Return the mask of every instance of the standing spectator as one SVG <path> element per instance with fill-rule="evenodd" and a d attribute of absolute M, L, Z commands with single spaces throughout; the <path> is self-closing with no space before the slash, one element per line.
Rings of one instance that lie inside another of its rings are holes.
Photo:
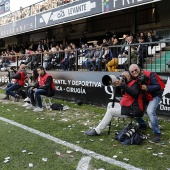
<path fill-rule="evenodd" d="M 142 68 L 143 68 L 143 63 L 145 62 L 145 58 L 147 58 L 147 47 L 144 43 L 143 45 L 144 41 L 144 37 L 139 37 L 138 42 L 139 40 L 139 44 L 137 48 L 137 49 L 139 56 L 139 61 L 138 65 Z"/>
<path fill-rule="evenodd" d="M 40 112 L 43 111 L 42 104 L 41 95 L 44 95 L 50 97 L 55 95 L 55 91 L 56 89 L 53 81 L 53 77 L 50 74 L 46 73 L 44 67 L 40 66 L 39 66 L 37 70 L 39 75 L 38 78 L 38 82 L 29 90 L 29 94 L 31 99 L 31 106 L 26 107 L 26 109 L 35 109 L 32 111 L 36 112 Z M 39 107 L 35 108 L 36 102 L 37 101 L 38 106 Z"/>

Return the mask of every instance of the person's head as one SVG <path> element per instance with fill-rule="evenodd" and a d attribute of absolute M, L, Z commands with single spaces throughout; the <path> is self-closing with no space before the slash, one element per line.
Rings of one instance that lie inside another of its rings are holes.
<path fill-rule="evenodd" d="M 93 45 L 89 45 L 89 50 L 92 50 L 93 49 Z"/>
<path fill-rule="evenodd" d="M 132 41 L 132 37 L 130 35 L 129 37 L 127 37 L 126 41 L 128 42 L 126 43 L 131 43 Z"/>
<path fill-rule="evenodd" d="M 143 43 L 144 41 L 144 37 L 139 37 L 138 39 L 139 43 Z"/>
<path fill-rule="evenodd" d="M 124 71 L 121 75 L 125 77 L 127 79 L 125 80 L 127 84 L 129 82 L 131 81 L 131 76 L 129 72 L 130 71 Z"/>
<path fill-rule="evenodd" d="M 43 76 L 45 74 L 45 70 L 43 66 L 39 66 L 37 69 L 37 71 L 39 75 L 39 76 Z"/>
<path fill-rule="evenodd" d="M 38 77 L 38 73 L 37 69 L 33 69 L 32 74 L 32 80 L 35 82 L 36 81 Z"/>
<path fill-rule="evenodd" d="M 26 65 L 25 64 L 21 64 L 20 67 L 21 70 L 26 69 Z"/>
<path fill-rule="evenodd" d="M 114 44 L 117 44 L 118 43 L 118 39 L 116 38 L 114 38 Z"/>
<path fill-rule="evenodd" d="M 152 33 L 150 32 L 147 33 L 148 37 L 151 37 Z"/>
<path fill-rule="evenodd" d="M 85 44 L 83 42 L 81 45 L 82 48 L 85 48 Z"/>
<path fill-rule="evenodd" d="M 129 71 L 131 75 L 133 78 L 137 78 L 139 75 L 141 71 L 139 66 L 136 64 L 131 64 L 129 68 Z"/>

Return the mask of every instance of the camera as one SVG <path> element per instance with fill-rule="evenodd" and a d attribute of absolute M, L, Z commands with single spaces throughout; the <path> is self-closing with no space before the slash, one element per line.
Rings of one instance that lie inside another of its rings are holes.
<path fill-rule="evenodd" d="M 123 75 L 119 75 L 121 76 L 117 77 L 117 79 L 123 81 L 121 82 L 126 82 L 127 84 L 127 78 Z"/>
<path fill-rule="evenodd" d="M 121 76 L 116 77 L 113 75 L 105 75 L 104 77 L 103 75 L 102 82 L 104 86 L 110 86 L 115 84 L 113 83 L 117 80 L 121 80 L 122 82 L 126 82 L 127 84 L 127 80 L 125 76 L 123 75 L 119 75 Z"/>
<path fill-rule="evenodd" d="M 134 135 L 132 134 L 135 134 L 136 130 L 137 129 L 133 128 L 129 130 L 124 134 L 129 138 Z"/>
<path fill-rule="evenodd" d="M 104 86 L 109 86 L 113 85 L 113 83 L 118 79 L 113 75 L 105 75 L 104 77 L 103 75 L 102 82 Z"/>
<path fill-rule="evenodd" d="M 139 76 L 138 77 L 137 83 L 143 85 L 143 84 L 147 84 L 149 78 L 145 75 L 144 74 Z"/>

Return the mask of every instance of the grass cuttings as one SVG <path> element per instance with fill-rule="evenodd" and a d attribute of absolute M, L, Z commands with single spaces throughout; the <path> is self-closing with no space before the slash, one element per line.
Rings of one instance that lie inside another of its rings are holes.
<path fill-rule="evenodd" d="M 170 150 L 170 126 L 169 119 L 159 118 L 159 123 L 161 126 L 162 137 L 162 141 L 156 144 L 149 142 L 153 135 L 152 130 L 148 128 L 148 129 L 143 132 L 148 135 L 149 139 L 145 140 L 141 145 L 136 145 L 126 146 L 119 143 L 114 137 L 115 132 L 121 130 L 125 125 L 129 123 L 130 119 L 127 119 L 125 123 L 122 120 L 119 122 L 115 119 L 112 120 L 111 134 L 109 136 L 107 133 L 108 129 L 105 129 L 103 133 L 100 136 L 94 137 L 85 136 L 83 132 L 93 127 L 97 126 L 99 122 L 103 117 L 105 113 L 105 108 L 89 105 L 85 105 L 79 106 L 73 102 L 69 102 L 58 100 L 57 99 L 57 103 L 68 105 L 71 109 L 64 111 L 48 111 L 46 110 L 40 113 L 36 113 L 31 110 L 27 110 L 23 107 L 23 103 L 17 103 L 13 102 L 1 101 L 0 112 L 0 116 L 4 117 L 27 126 L 38 130 L 51 135 L 60 139 L 74 144 L 86 149 L 88 149 L 97 153 L 111 158 L 115 155 L 117 155 L 116 160 L 122 161 L 142 169 L 155 170 L 165 169 L 170 168 L 169 154 Z M 113 165 L 109 165 L 98 160 L 92 159 L 90 166 L 94 168 L 114 169 L 120 169 L 117 167 L 113 168 Z M 46 148 L 45 142 L 35 142 L 35 148 Z M 18 139 L 19 137 L 16 130 L 16 133 L 11 133 L 11 137 Z M 29 141 L 26 136 L 22 133 L 23 142 L 26 137 L 25 144 L 26 146 L 26 141 L 30 142 Z M 49 145 L 55 146 L 57 144 L 52 144 L 48 141 Z M 11 142 L 12 146 L 16 142 L 18 141 Z M 75 168 L 69 167 L 65 169 L 73 169 Z M 1 139 L 5 138 L 5 134 L 4 135 Z M 76 166 L 78 162 L 76 162 L 75 165 Z M 143 117 L 146 119 L 148 117 Z"/>

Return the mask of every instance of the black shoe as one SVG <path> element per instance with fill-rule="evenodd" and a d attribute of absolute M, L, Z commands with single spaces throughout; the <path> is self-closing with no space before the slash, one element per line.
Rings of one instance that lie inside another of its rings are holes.
<path fill-rule="evenodd" d="M 20 98 L 20 97 L 17 93 L 15 96 L 15 100 L 13 101 L 18 102 L 19 102 Z"/>
<path fill-rule="evenodd" d="M 85 135 L 90 136 L 98 136 L 97 131 L 96 133 L 95 129 L 94 129 L 84 132 Z"/>
<path fill-rule="evenodd" d="M 2 99 L 5 100 L 9 100 L 9 96 L 6 96 Z"/>
<path fill-rule="evenodd" d="M 158 143 L 161 139 L 161 134 L 154 134 L 154 137 L 152 141 L 156 143 Z"/>

